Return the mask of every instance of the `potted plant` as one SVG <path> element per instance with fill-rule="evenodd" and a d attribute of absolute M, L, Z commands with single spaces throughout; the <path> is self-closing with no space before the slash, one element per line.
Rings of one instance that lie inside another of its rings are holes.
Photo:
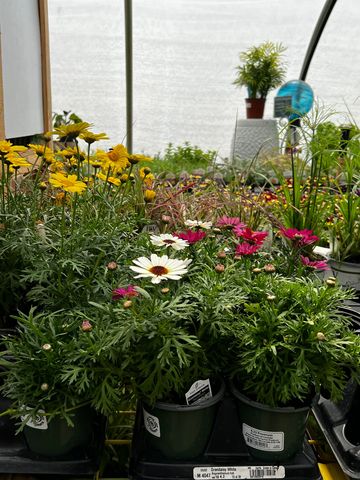
<path fill-rule="evenodd" d="M 214 223 L 204 220 L 185 220 L 185 230 L 155 235 L 142 234 L 137 240 L 151 251 L 158 250 L 157 254 L 153 253 L 134 259 L 129 264 L 123 282 L 113 293 L 113 304 L 99 306 L 110 326 L 109 342 L 106 348 L 118 352 L 129 385 L 141 403 L 145 435 L 150 446 L 158 450 L 167 458 L 184 459 L 193 458 L 204 452 L 211 432 L 218 404 L 223 394 L 221 378 L 232 360 L 233 351 L 229 352 L 229 341 L 232 337 L 234 319 L 248 301 L 248 292 L 245 286 L 253 269 L 269 275 L 269 258 L 262 250 L 268 231 L 252 231 L 237 217 L 222 216 Z M 126 272 L 125 264 L 120 270 Z"/>
<path fill-rule="evenodd" d="M 360 380 L 360 337 L 350 329 L 347 319 L 339 313 L 339 308 L 344 300 L 350 296 L 349 292 L 335 285 L 331 279 L 323 282 L 315 278 L 289 278 L 273 273 L 269 275 L 264 271 L 252 275 L 244 286 L 247 296 L 246 302 L 233 320 L 231 333 L 228 339 L 233 360 L 229 364 L 229 374 L 232 378 L 232 390 L 238 402 L 238 410 L 245 442 L 253 456 L 263 460 L 278 461 L 292 457 L 302 448 L 309 409 L 317 393 L 324 392 L 335 401 L 341 399 L 349 379 Z"/>
<path fill-rule="evenodd" d="M 119 352 L 128 383 L 141 403 L 144 423 L 144 431 L 148 444 L 168 458 L 185 459 L 194 458 L 204 452 L 212 430 L 218 405 L 224 393 L 224 387 L 221 376 L 227 345 L 218 342 L 226 321 L 242 299 L 241 289 L 234 279 L 242 273 L 235 266 L 234 250 L 237 237 L 232 232 L 233 227 L 240 224 L 240 218 L 223 217 L 214 232 L 211 221 L 185 220 L 184 230 L 154 235 L 143 234 L 137 239 L 150 249 L 148 255 L 133 259 L 129 265 L 122 285 L 113 292 L 114 304 L 108 304 L 106 316 L 113 332 L 109 337 L 108 348 Z M 261 239 L 259 231 L 258 245 L 255 250 L 259 249 L 266 232 Z M 231 245 L 231 255 L 223 250 Z M 248 234 L 255 233 L 248 229 Z M 159 253 L 150 253 L 155 250 Z"/>
<path fill-rule="evenodd" d="M 237 77 L 233 83 L 239 87 L 246 86 L 248 95 L 246 99 L 246 104 L 247 118 L 262 118 L 263 116 L 265 102 L 269 91 L 281 85 L 285 77 L 286 70 L 282 62 L 282 56 L 285 50 L 282 44 L 278 44 L 268 41 L 256 46 L 254 46 L 245 51 L 240 53 L 240 59 L 242 63 L 237 67 Z"/>
<path fill-rule="evenodd" d="M 3 366 L 1 392 L 11 403 L 11 408 L 5 413 L 13 416 L 19 420 L 19 431 L 23 431 L 29 449 L 38 455 L 50 457 L 60 457 L 87 446 L 94 438 L 96 425 L 102 422 L 99 416 L 110 415 L 123 400 L 121 388 L 121 372 L 111 360 L 109 353 L 101 348 L 106 328 L 94 313 L 79 311 L 37 312 L 32 308 L 28 314 L 19 314 L 17 332 L 4 338 L 3 343 L 5 350 L 1 352 L 0 365 Z M 102 439 L 97 439 L 100 445 Z"/>
<path fill-rule="evenodd" d="M 348 287 L 352 287 L 359 291 L 360 287 L 360 199 L 359 191 L 360 185 L 359 169 L 360 165 L 360 143 L 359 138 L 356 134 L 353 138 L 349 139 L 338 160 L 338 167 L 341 171 L 334 180 L 333 185 L 329 199 L 332 210 L 328 228 L 330 239 L 330 258 L 329 262 L 335 274 L 343 285 Z"/>

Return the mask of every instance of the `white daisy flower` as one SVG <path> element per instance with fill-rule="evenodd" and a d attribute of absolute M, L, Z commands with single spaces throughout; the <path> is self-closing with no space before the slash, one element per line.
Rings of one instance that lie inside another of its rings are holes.
<path fill-rule="evenodd" d="M 212 222 L 206 222 L 194 220 L 187 220 L 183 223 L 185 223 L 185 225 L 193 228 L 197 228 L 210 229 L 212 226 Z"/>
<path fill-rule="evenodd" d="M 145 257 L 140 257 L 132 262 L 137 266 L 130 266 L 130 269 L 139 274 L 134 278 L 147 277 L 152 277 L 151 282 L 155 284 L 161 283 L 160 282 L 165 279 L 178 280 L 189 270 L 187 268 L 191 262 L 191 259 L 179 260 L 170 258 L 166 255 L 160 256 L 152 254 L 149 259 Z"/>
<path fill-rule="evenodd" d="M 188 242 L 184 240 L 170 234 L 161 234 L 159 235 L 152 235 L 151 234 L 150 239 L 153 245 L 158 246 L 172 247 L 175 250 L 181 250 L 189 246 Z"/>

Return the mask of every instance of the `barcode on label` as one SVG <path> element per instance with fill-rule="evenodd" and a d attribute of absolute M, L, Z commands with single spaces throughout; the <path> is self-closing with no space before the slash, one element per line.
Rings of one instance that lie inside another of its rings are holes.
<path fill-rule="evenodd" d="M 250 472 L 250 478 L 259 479 L 257 478 L 272 477 L 277 476 L 278 470 L 277 468 L 268 468 L 262 467 L 264 468 L 253 468 Z"/>
<path fill-rule="evenodd" d="M 264 480 L 268 479 L 272 480 L 285 478 L 285 466 L 271 466 L 273 465 L 261 466 L 233 466 L 193 467 L 193 480 L 231 480 L 254 479 L 252 480 L 260 479 Z"/>
<path fill-rule="evenodd" d="M 256 440 L 252 438 L 248 438 L 247 441 L 247 443 L 253 445 L 265 448 L 267 447 L 267 443 L 261 442 Z"/>

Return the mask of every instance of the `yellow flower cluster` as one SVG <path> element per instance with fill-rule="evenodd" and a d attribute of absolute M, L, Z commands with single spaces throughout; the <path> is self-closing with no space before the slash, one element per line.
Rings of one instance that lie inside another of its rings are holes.
<path fill-rule="evenodd" d="M 127 184 L 140 185 L 145 203 L 155 199 L 156 194 L 153 188 L 155 179 L 149 167 L 135 168 L 138 163 L 151 161 L 150 157 L 140 154 L 130 154 L 123 144 L 118 144 L 107 151 L 98 149 L 90 154 L 90 147 L 94 142 L 108 138 L 105 133 L 93 133 L 88 129 L 92 126 L 86 122 L 58 126 L 54 131 L 44 134 L 44 143 L 27 145 L 36 154 L 35 168 L 37 185 L 44 192 L 48 185 L 67 193 L 81 194 L 88 188 L 96 188 L 96 180 L 107 183 L 112 188 L 123 188 L 125 192 L 128 192 Z M 10 174 L 22 167 L 34 169 L 33 165 L 18 154 L 28 149 L 22 146 L 14 146 L 10 141 L 0 141 L 0 159 L 6 167 L 6 171 Z M 57 135 L 61 141 L 72 142 L 74 146 L 66 145 L 66 148 L 54 151 L 51 147 L 51 135 Z M 88 144 L 88 153 L 82 151 L 79 147 L 78 138 Z"/>

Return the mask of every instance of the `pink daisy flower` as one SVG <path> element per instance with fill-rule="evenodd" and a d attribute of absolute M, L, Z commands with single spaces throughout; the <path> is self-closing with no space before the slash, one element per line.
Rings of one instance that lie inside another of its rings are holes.
<path fill-rule="evenodd" d="M 325 260 L 316 261 L 312 261 L 307 257 L 300 255 L 301 261 L 304 266 L 311 268 L 315 270 L 321 271 L 330 270 L 330 268 Z"/>
<path fill-rule="evenodd" d="M 234 233 L 239 237 L 243 238 L 247 243 L 261 246 L 263 243 L 268 234 L 268 232 L 262 231 L 264 232 L 260 231 L 257 232 L 247 227 L 244 229 L 240 229 L 237 227 L 234 228 Z"/>
<path fill-rule="evenodd" d="M 138 296 L 139 294 L 133 285 L 128 285 L 127 287 L 114 289 L 112 292 L 112 299 L 115 300 L 119 300 L 123 298 L 128 298 Z"/>
<path fill-rule="evenodd" d="M 245 228 L 246 226 L 240 219 L 239 217 L 229 217 L 225 215 L 224 215 L 217 220 L 216 226 L 222 228 L 232 228 L 236 226 L 241 226 L 241 228 Z"/>
<path fill-rule="evenodd" d="M 259 245 L 252 245 L 245 242 L 244 243 L 238 244 L 235 251 L 236 256 L 251 255 L 255 253 L 259 250 L 261 246 Z"/>
<path fill-rule="evenodd" d="M 293 241 L 299 245 L 299 246 L 303 246 L 312 244 L 319 240 L 319 236 L 313 235 L 313 231 L 308 229 L 300 230 L 293 228 L 285 229 L 283 226 L 280 230 L 280 233 L 285 237 Z"/>
<path fill-rule="evenodd" d="M 206 237 L 206 233 L 203 231 L 196 231 L 188 230 L 185 232 L 176 233 L 173 235 L 175 235 L 179 238 L 188 242 L 188 244 L 194 244 Z"/>

